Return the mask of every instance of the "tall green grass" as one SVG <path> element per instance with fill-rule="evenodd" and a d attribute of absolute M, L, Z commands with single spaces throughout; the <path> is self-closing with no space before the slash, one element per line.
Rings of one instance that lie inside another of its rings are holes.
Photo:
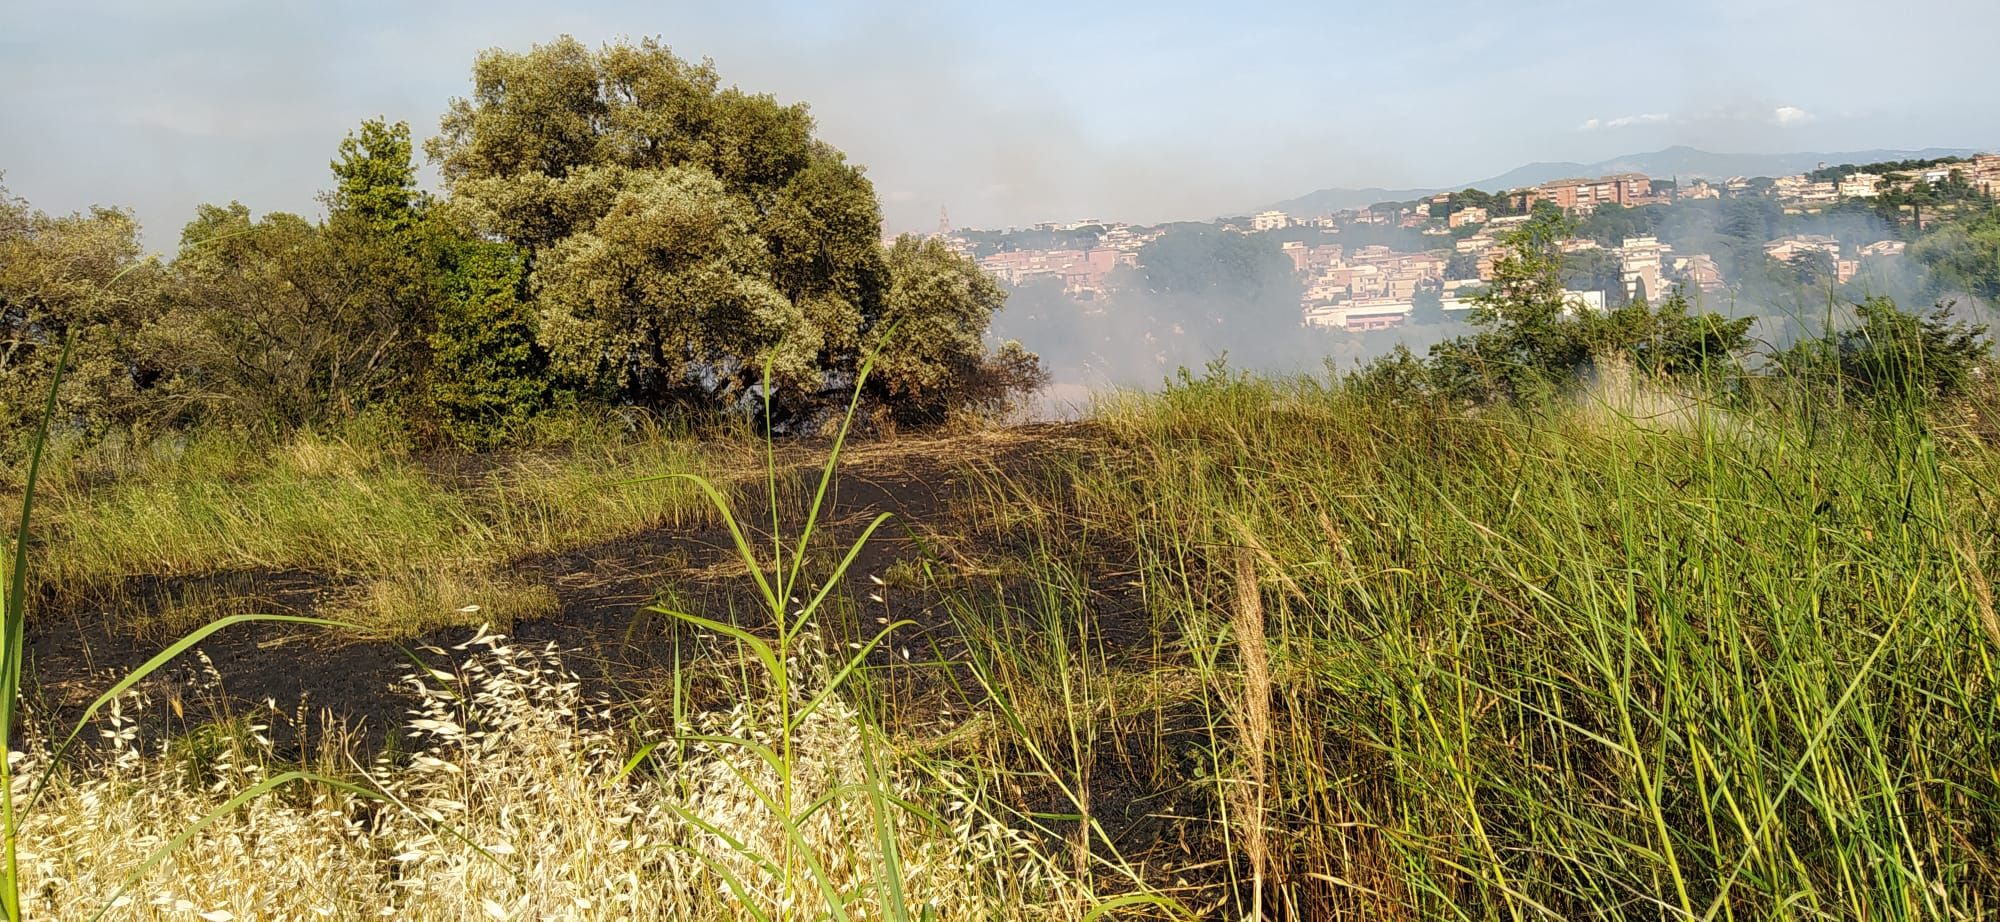
<path fill-rule="evenodd" d="M 896 728 L 878 723 L 852 704 L 871 656 L 897 632 L 915 626 L 906 620 L 871 627 L 843 648 L 823 623 L 861 550 L 891 515 L 877 512 L 830 555 L 821 550 L 835 475 L 873 359 L 857 375 L 854 392 L 796 528 L 787 533 L 780 471 L 773 442 L 766 441 L 768 531 L 761 536 L 712 483 L 694 474 L 667 475 L 700 489 L 727 530 L 762 608 L 741 623 L 719 613 L 693 613 L 665 604 L 651 610 L 733 643 L 744 656 L 737 675 L 742 700 L 764 704 L 720 729 L 706 731 L 675 695 L 674 737 L 645 745 L 627 763 L 628 772 L 658 757 L 668 772 L 713 746 L 748 756 L 751 767 L 731 770 L 778 835 L 762 841 L 676 805 L 668 808 L 722 847 L 712 853 L 685 844 L 738 900 L 742 917 L 764 921 L 799 919 L 857 920 L 876 917 L 899 922 L 940 919 L 942 906 L 964 901 L 964 894 L 913 891 L 905 846 L 913 826 L 927 834 L 978 838 L 995 818 L 978 784 L 969 788 L 945 766 L 897 749 Z M 838 731 L 858 735 L 859 779 L 827 787 L 831 753 L 813 749 L 814 729 L 835 708 L 849 714 Z M 904 795 L 897 777 L 924 775 L 956 794 L 957 817 L 939 812 Z M 872 824 L 872 839 L 825 842 L 814 835 L 855 803 Z M 1058 908 L 1092 920 L 1133 901 L 1129 898 L 1099 902 L 1083 891 Z M 1047 908 L 1024 903 L 1017 895 L 996 905 L 1023 918 L 1052 917 Z M 1035 877 L 1010 868 L 991 876 L 1006 879 Z M 1012 858 L 1033 861 L 1031 848 Z M 1147 894 L 1148 905 L 1171 905 Z"/>
<path fill-rule="evenodd" d="M 1193 747 L 1205 766 L 1165 785 L 1206 786 L 1202 854 L 1225 859 L 1212 899 L 1232 913 L 1288 918 L 1972 919 L 2000 913 L 2000 625 L 1993 613 L 2000 449 L 1974 437 L 1940 441 L 1936 417 L 1923 407 L 1847 410 L 1771 394 L 1725 409 L 1697 399 L 1597 401 L 1519 411 L 1396 404 L 1319 382 L 1212 378 L 1103 406 L 1097 416 L 1115 452 L 1069 463 L 1058 490 L 1016 485 L 1015 503 L 1048 511 L 1041 521 L 1010 511 L 1001 520 L 1130 541 L 1147 607 L 1174 643 L 1149 669 L 1157 676 L 1198 676 L 1150 705 L 1159 733 L 1127 732 L 1117 743 L 1135 765 L 1173 764 Z M 1050 691 L 1090 677 L 1082 661 L 1042 652 L 1040 669 L 988 669 L 994 699 L 1081 725 L 1117 698 L 1048 704 Z M 1159 855 L 1151 884 L 1165 886 L 1207 859 Z M 1043 557 L 1044 581 L 1062 568 Z"/>

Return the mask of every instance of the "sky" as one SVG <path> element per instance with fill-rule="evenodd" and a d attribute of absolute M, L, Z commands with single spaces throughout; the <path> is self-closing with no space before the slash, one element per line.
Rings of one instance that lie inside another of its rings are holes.
<path fill-rule="evenodd" d="M 1994 0 L 1661 0 L 1646 4 L 1432 0 L 1357 3 L 831 2 L 297 2 L 293 0 L 8 0 L 0 9 L 0 183 L 46 212 L 67 212 L 103 203 L 135 210 L 154 249 L 170 248 L 198 203 L 240 201 L 255 210 L 314 214 L 340 137 L 369 116 L 409 121 L 420 137 L 433 133 L 448 99 L 467 92 L 473 56 L 490 46 L 521 50 L 564 33 L 592 43 L 654 35 L 688 58 L 712 58 L 726 83 L 812 106 L 821 136 L 870 170 L 892 231 L 934 229 L 944 207 L 957 227 L 995 227 L 1087 218 L 1152 222 L 1232 215 L 1324 187 L 1459 185 L 1538 160 L 1591 162 L 1683 143 L 1722 153 L 2000 146 L 2000 60 L 1990 52 L 2000 15 Z"/>

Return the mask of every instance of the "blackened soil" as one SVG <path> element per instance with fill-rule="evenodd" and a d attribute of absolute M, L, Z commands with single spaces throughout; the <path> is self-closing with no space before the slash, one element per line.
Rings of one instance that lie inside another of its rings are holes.
<path fill-rule="evenodd" d="M 966 661 L 974 656 L 964 617 L 1042 619 L 1039 625 L 992 625 L 1030 632 L 1048 629 L 1048 612 L 1030 612 L 1046 598 L 1021 560 L 1057 552 L 1075 576 L 1056 613 L 1109 661 L 1147 662 L 1172 640 L 1150 617 L 1137 588 L 1135 552 L 1103 533 L 1043 534 L 1048 522 L 1008 526 L 980 513 L 1013 485 L 1036 482 L 1058 497 L 1066 464 L 1085 462 L 1105 441 L 1082 425 L 1044 425 L 936 440 L 897 440 L 850 446 L 836 474 L 812 568 L 823 574 L 882 512 L 891 516 L 862 548 L 822 614 L 836 656 L 891 622 L 903 622 L 869 660 L 868 678 L 891 707 L 935 725 L 937 713 L 968 714 L 982 705 Z M 724 526 L 712 524 L 654 529 L 581 549 L 513 561 L 507 577 L 554 590 L 558 609 L 548 617 L 498 627 L 519 645 L 556 647 L 590 694 L 614 700 L 644 698 L 680 672 L 698 706 L 727 700 L 702 700 L 701 663 L 717 642 L 650 607 L 663 605 L 762 632 L 770 617 Z M 302 625 L 246 623 L 207 638 L 144 687 L 170 706 L 148 708 L 146 719 L 168 732 L 269 706 L 305 720 L 271 728 L 282 752 L 294 754 L 331 724 L 380 745 L 408 721 L 412 698 L 398 685 L 417 659 L 447 669 L 472 629 L 445 630 L 398 644 L 357 640 Z M 1168 707 L 1165 722 L 1131 728 L 1141 747 L 1104 740 L 1085 756 L 1088 810 L 1121 854 L 1185 860 L 1206 848 L 1205 811 L 1206 788 L 1182 780 L 1200 776 L 1205 723 L 1191 707 L 1185 714 Z M 110 614 L 91 604 L 48 601 L 29 626 L 35 709 L 67 726 L 105 688 L 173 639 L 133 629 L 130 613 Z M 125 607 L 160 608 L 173 598 L 203 592 L 253 600 L 262 611 L 320 615 L 353 584 L 311 571 L 246 571 L 176 579 L 136 578 L 120 596 Z M 1014 792 L 1020 808 L 1050 818 L 1042 828 L 1079 835 L 1074 804 L 1051 785 Z M 738 512 L 760 554 L 768 554 L 770 521 L 754 483 L 739 491 Z M 824 453 L 791 448 L 808 488 Z M 803 519 L 796 497 L 779 530 L 794 536 Z M 220 690 L 200 690 L 204 675 L 220 676 Z M 710 695 L 728 696 L 728 682 L 710 681 Z"/>
<path fill-rule="evenodd" d="M 880 664 L 946 659 L 963 650 L 940 587 L 907 578 L 929 560 L 933 573 L 969 563 L 977 568 L 1021 550 L 1020 536 L 974 526 L 966 512 L 999 482 L 1054 477 L 1054 460 L 1090 450 L 1090 433 L 1078 425 L 1043 425 L 937 440 L 900 440 L 850 446 L 837 471 L 812 560 L 822 572 L 883 512 L 891 515 L 860 551 L 826 611 L 847 640 L 872 634 L 879 624 L 906 621 L 877 654 Z M 561 554 L 512 561 L 509 578 L 554 589 L 558 610 L 548 617 L 498 627 L 521 645 L 554 645 L 593 692 L 614 698 L 642 695 L 706 647 L 672 618 L 649 610 L 655 603 L 756 629 L 770 618 L 725 526 L 661 527 Z M 399 643 L 363 641 L 296 624 L 244 623 L 208 637 L 147 687 L 172 699 L 180 721 L 197 722 L 271 703 L 282 711 L 322 714 L 376 738 L 407 721 L 408 696 L 396 688 L 416 656 L 435 666 L 465 654 L 453 648 L 471 636 L 470 628 L 453 628 Z M 88 603 L 45 604 L 29 624 L 30 663 L 43 712 L 72 719 L 97 694 L 174 638 L 132 629 L 131 606 L 144 609 L 199 589 L 249 600 L 261 611 L 330 616 L 321 607 L 352 586 L 343 580 L 310 571 L 243 571 L 175 579 L 135 578 L 122 594 L 118 614 Z M 1130 558 L 1094 560 L 1093 633 L 1113 648 L 1143 649 L 1156 639 L 1135 593 L 1119 579 Z M 769 516 L 753 486 L 740 492 L 738 514 L 760 554 L 769 551 Z M 203 656 L 220 678 L 221 694 L 191 692 L 205 670 Z M 803 517 L 795 499 L 780 526 L 785 535 L 795 535 Z"/>

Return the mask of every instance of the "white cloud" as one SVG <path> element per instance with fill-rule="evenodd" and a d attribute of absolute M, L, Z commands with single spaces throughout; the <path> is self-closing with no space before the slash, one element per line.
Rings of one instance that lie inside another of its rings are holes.
<path fill-rule="evenodd" d="M 1589 118 L 1577 127 L 1579 131 L 1593 131 L 1601 129 L 1615 129 L 1649 125 L 1667 124 L 1674 119 L 1667 113 L 1648 113 L 1643 114 L 1615 117 L 1610 119 Z"/>
<path fill-rule="evenodd" d="M 1618 128 L 1642 125 L 1661 124 L 1670 121 L 1670 116 L 1663 113 L 1653 113 L 1615 118 L 1606 123 L 1607 127 Z"/>
<path fill-rule="evenodd" d="M 1767 109 L 1737 105 L 1719 107 L 1704 114 L 1690 115 L 1678 115 L 1666 113 L 1648 113 L 1606 118 L 1589 118 L 1578 125 L 1576 130 L 1582 132 L 1662 125 L 1684 125 L 1719 122 L 1759 122 L 1782 127 L 1796 126 L 1817 120 L 1817 116 L 1798 106 L 1782 105 Z"/>
<path fill-rule="evenodd" d="M 1776 125 L 1787 126 L 1805 123 L 1813 120 L 1814 116 L 1802 108 L 1787 105 L 1778 107 L 1771 113 L 1771 119 Z"/>

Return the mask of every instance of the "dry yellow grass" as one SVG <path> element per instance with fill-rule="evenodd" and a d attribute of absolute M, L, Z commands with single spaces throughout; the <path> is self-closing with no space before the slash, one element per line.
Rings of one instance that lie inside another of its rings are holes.
<path fill-rule="evenodd" d="M 347 769 L 390 799 L 382 805 L 327 789 L 277 791 L 212 825 L 130 890 L 106 918 L 157 920 L 559 920 L 827 918 L 832 911 L 821 888 L 807 880 L 776 877 L 765 864 L 792 840 L 755 792 L 769 789 L 768 768 L 741 747 L 691 744 L 652 770 L 623 771 L 633 747 L 610 708 L 586 701 L 554 652 L 511 647 L 498 635 L 481 633 L 457 674 L 411 675 L 413 753 Z M 150 746 L 138 736 L 130 711 L 135 698 L 106 720 L 101 765 L 61 781 L 24 833 L 24 889 L 30 918 L 88 918 L 152 849 L 236 792 L 265 777 L 263 723 L 253 721 L 191 773 L 186 750 Z M 891 825 L 902 885 L 913 908 L 929 906 L 940 919 L 1056 919 L 1055 906 L 1074 905 L 1073 885 L 1047 858 L 950 783 L 950 774 L 892 769 L 886 783 L 894 797 L 925 811 L 896 810 Z M 838 701 L 814 713 L 793 736 L 802 758 L 793 780 L 801 803 L 826 801 L 801 824 L 802 841 L 829 874 L 849 919 L 885 919 L 881 884 L 890 872 L 866 794 L 866 725 Z M 681 727 L 682 735 L 766 736 L 773 702 L 753 700 Z M 742 888 L 732 894 L 722 870 Z"/>

